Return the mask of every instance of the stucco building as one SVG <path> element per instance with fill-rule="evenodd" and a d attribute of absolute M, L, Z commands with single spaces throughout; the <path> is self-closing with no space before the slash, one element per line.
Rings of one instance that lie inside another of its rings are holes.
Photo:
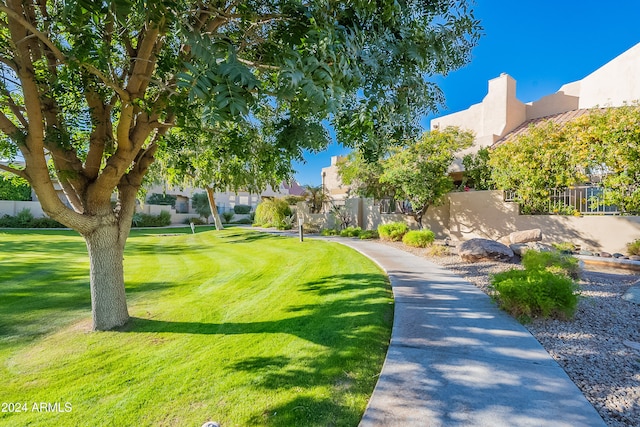
<path fill-rule="evenodd" d="M 473 131 L 476 136 L 473 147 L 460 154 L 462 156 L 494 144 L 518 129 L 524 128 L 532 121 L 548 120 L 565 121 L 580 115 L 584 110 L 596 107 L 614 107 L 629 104 L 640 99 L 640 42 L 628 50 L 585 77 L 581 80 L 565 84 L 556 92 L 529 103 L 524 103 L 516 98 L 516 79 L 504 73 L 488 82 L 488 92 L 482 102 L 471 106 L 465 110 L 433 119 L 430 124 L 431 129 L 443 129 L 450 125 Z M 452 165 L 452 173 L 463 171 L 460 158 Z"/>

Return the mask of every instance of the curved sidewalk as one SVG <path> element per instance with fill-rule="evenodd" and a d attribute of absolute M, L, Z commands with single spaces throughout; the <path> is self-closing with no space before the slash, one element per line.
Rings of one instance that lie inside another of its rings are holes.
<path fill-rule="evenodd" d="M 527 330 L 513 318 L 497 308 L 487 295 L 473 285 L 451 272 L 424 259 L 386 245 L 365 241 L 331 238 L 353 248 L 378 263 L 387 273 L 390 279 L 395 300 L 395 314 L 391 341 L 382 371 L 361 423 L 361 427 L 378 426 L 470 426 L 593 427 L 606 425 L 596 411 L 562 369 Z"/>

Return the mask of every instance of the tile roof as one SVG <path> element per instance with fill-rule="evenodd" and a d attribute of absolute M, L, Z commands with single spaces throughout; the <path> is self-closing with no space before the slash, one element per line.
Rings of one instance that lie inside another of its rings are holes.
<path fill-rule="evenodd" d="M 532 119 L 524 122 L 506 135 L 494 143 L 491 147 L 496 147 L 520 135 L 527 133 L 530 126 L 533 125 L 535 126 L 542 123 L 551 122 L 558 124 L 564 124 L 573 120 L 583 115 L 588 114 L 595 109 L 579 109 Z"/>

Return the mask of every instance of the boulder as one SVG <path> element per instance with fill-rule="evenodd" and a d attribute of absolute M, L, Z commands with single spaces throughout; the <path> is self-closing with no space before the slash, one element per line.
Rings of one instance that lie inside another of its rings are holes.
<path fill-rule="evenodd" d="M 640 261 L 640 256 L 636 255 L 631 255 L 630 254 L 629 259 L 635 261 Z"/>
<path fill-rule="evenodd" d="M 465 262 L 476 262 L 486 260 L 509 261 L 514 255 L 513 251 L 507 246 L 501 243 L 492 240 L 479 238 L 475 238 L 464 242 L 458 246 L 458 254 Z"/>
<path fill-rule="evenodd" d="M 542 233 L 540 229 L 531 229 L 529 230 L 517 231 L 510 234 L 509 236 L 509 240 L 511 244 L 517 244 L 530 242 L 541 241 L 542 239 Z"/>
<path fill-rule="evenodd" d="M 521 256 L 529 250 L 535 250 L 541 252 L 550 252 L 554 251 L 554 248 L 548 245 L 543 244 L 539 242 L 528 242 L 526 243 L 513 244 L 509 245 L 510 248 L 516 255 Z"/>

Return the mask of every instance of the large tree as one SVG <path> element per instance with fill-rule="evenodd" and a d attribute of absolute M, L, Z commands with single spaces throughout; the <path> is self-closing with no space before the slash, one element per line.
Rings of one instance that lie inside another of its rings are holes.
<path fill-rule="evenodd" d="M 275 140 L 285 149 L 300 146 L 305 127 L 329 119 L 344 144 L 359 145 L 372 156 L 388 143 L 400 140 L 417 129 L 420 115 L 436 107 L 443 95 L 427 77 L 446 73 L 467 63 L 479 34 L 479 26 L 465 0 L 379 0 L 375 1 L 227 0 L 195 1 L 148 0 L 58 1 L 36 0 L 0 0 L 0 158 L 23 158 L 25 167 L 0 166 L 29 181 L 47 215 L 79 232 L 85 239 L 89 250 L 93 328 L 103 330 L 123 325 L 128 319 L 122 260 L 138 190 L 165 133 L 191 113 L 194 101 L 203 107 L 203 120 L 211 126 L 218 122 L 254 123 L 263 108 L 273 108 L 280 137 Z M 64 190 L 66 204 L 55 193 L 54 178 Z M 112 195 L 118 200 L 113 208 Z"/>
<path fill-rule="evenodd" d="M 419 140 L 405 147 L 392 148 L 390 156 L 382 162 L 383 172 L 380 178 L 380 182 L 388 185 L 394 189 L 397 197 L 408 201 L 412 207 L 409 212 L 414 218 L 422 229 L 422 219 L 430 206 L 441 204 L 445 195 L 453 189 L 453 181 L 448 172 L 456 153 L 472 144 L 474 137 L 473 133 L 453 127 L 449 127 L 442 131 L 436 130 L 425 132 Z"/>

